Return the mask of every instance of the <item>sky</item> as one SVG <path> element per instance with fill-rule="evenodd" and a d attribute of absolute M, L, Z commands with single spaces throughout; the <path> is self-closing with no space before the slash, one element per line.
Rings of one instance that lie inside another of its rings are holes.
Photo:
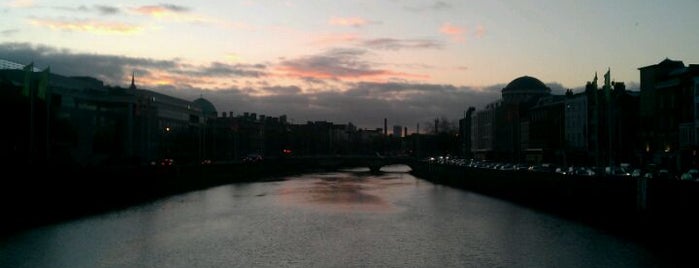
<path fill-rule="evenodd" d="M 458 119 L 470 105 L 479 109 L 500 97 L 500 90 L 513 79 L 526 75 L 538 78 L 559 94 L 568 88 L 579 90 L 597 73 L 604 74 L 609 68 L 613 80 L 625 82 L 630 89 L 638 89 L 639 67 L 655 64 L 667 58 L 693 64 L 699 63 L 699 15 L 699 0 L 648 1 L 644 0 L 468 1 L 349 0 L 345 1 L 169 1 L 165 2 L 129 1 L 63 1 L 11 0 L 0 2 L 0 58 L 25 64 L 31 62 L 41 69 L 50 66 L 52 73 L 71 76 L 94 76 L 109 85 L 128 86 L 134 73 L 137 86 L 191 100 L 202 96 L 212 102 L 219 111 L 250 112 L 272 116 L 286 115 L 296 123 L 325 120 L 337 123 L 351 123 L 364 128 L 383 128 L 383 118 L 387 118 L 390 125 L 407 125 L 412 133 L 417 124 L 439 118 Z"/>

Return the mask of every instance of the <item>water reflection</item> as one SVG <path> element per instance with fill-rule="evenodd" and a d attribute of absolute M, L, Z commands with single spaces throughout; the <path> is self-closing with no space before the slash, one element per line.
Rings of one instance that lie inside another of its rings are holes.
<path fill-rule="evenodd" d="M 354 170 L 354 172 L 327 173 L 306 175 L 302 178 L 294 178 L 294 183 L 284 184 L 276 193 L 280 205 L 323 210 L 345 212 L 349 211 L 360 212 L 388 212 L 399 208 L 391 202 L 400 191 L 400 187 L 411 186 L 413 181 L 403 176 L 406 174 L 387 174 L 375 176 L 369 174 L 363 170 Z"/>
<path fill-rule="evenodd" d="M 591 228 L 499 200 L 426 182 L 405 173 L 386 172 L 378 175 L 361 170 L 340 172 L 311 174 L 285 178 L 280 181 L 228 185 L 171 197 L 125 210 L 36 229 L 0 241 L 0 267 L 359 267 L 640 267 L 669 266 L 642 247 Z"/>

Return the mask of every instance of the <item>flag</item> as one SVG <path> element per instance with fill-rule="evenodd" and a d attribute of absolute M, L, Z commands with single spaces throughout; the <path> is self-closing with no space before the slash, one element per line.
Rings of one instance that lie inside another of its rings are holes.
<path fill-rule="evenodd" d="M 30 85 L 32 72 L 33 66 L 33 62 L 24 67 L 23 70 L 25 73 L 24 83 L 23 87 L 22 92 L 21 92 L 23 96 L 28 97 L 30 96 Z"/>
<path fill-rule="evenodd" d="M 598 79 L 597 72 L 595 72 L 595 75 L 592 82 L 591 83 L 592 86 L 595 91 L 599 88 L 597 88 L 597 83 Z"/>
<path fill-rule="evenodd" d="M 48 91 L 49 78 L 50 72 L 50 67 L 48 67 L 42 72 L 38 87 L 38 97 L 43 100 L 46 100 L 47 96 L 51 95 Z"/>

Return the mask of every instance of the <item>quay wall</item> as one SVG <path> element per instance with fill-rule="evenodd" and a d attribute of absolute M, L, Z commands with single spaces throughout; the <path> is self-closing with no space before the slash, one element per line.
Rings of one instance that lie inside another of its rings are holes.
<path fill-rule="evenodd" d="M 695 244 L 699 241 L 699 182 L 693 181 L 668 180 L 637 178 L 629 176 L 584 176 L 524 171 L 510 171 L 437 164 L 428 162 L 414 162 L 410 164 L 414 175 L 432 182 L 488 195 L 578 221 L 645 241 L 679 243 L 685 242 Z"/>

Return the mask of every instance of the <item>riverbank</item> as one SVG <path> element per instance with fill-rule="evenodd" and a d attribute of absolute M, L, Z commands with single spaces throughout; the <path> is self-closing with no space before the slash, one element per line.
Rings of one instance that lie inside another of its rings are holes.
<path fill-rule="evenodd" d="M 266 160 L 252 163 L 218 163 L 205 165 L 128 167 L 124 166 L 100 167 L 53 167 L 47 168 L 5 167 L 7 177 L 0 182 L 0 210 L 3 216 L 0 222 L 0 237 L 23 230 L 76 218 L 110 211 L 127 207 L 172 195 L 232 183 L 243 183 L 270 180 L 289 175 L 316 170 L 317 166 L 300 164 L 295 161 Z"/>
<path fill-rule="evenodd" d="M 593 226 L 650 246 L 667 254 L 686 257 L 693 254 L 694 245 L 699 242 L 699 183 L 691 181 L 638 179 L 628 176 L 624 177 L 608 176 L 580 176 L 522 171 L 508 171 L 435 164 L 427 162 L 416 162 L 411 165 L 413 174 L 421 178 L 437 183 L 489 195 Z"/>

